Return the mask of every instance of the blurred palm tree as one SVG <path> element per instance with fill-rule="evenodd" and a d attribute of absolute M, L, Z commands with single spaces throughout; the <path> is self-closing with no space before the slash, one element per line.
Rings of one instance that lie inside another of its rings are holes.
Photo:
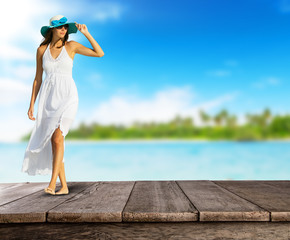
<path fill-rule="evenodd" d="M 191 117 L 187 117 L 183 119 L 180 115 L 176 115 L 176 117 L 169 122 L 171 126 L 178 127 L 193 127 L 194 121 Z"/>
<path fill-rule="evenodd" d="M 187 118 L 183 119 L 183 126 L 187 127 L 185 128 L 190 128 L 194 126 L 194 120 L 190 117 L 185 117 Z"/>
<path fill-rule="evenodd" d="M 211 119 L 210 115 L 209 115 L 204 111 L 201 109 L 199 112 L 200 117 L 203 123 L 205 123 L 205 125 L 207 125 Z"/>
<path fill-rule="evenodd" d="M 237 125 L 237 117 L 234 115 L 230 116 L 227 117 L 226 125 L 231 128 L 238 126 Z"/>
<path fill-rule="evenodd" d="M 265 125 L 269 125 L 271 121 L 272 116 L 271 112 L 269 108 L 266 108 L 263 113 L 263 115 L 262 115 L 264 119 Z"/>
<path fill-rule="evenodd" d="M 222 109 L 219 114 L 221 119 L 222 124 L 225 125 L 226 125 L 229 115 L 227 110 L 226 109 Z"/>
<path fill-rule="evenodd" d="M 221 125 L 222 119 L 220 115 L 221 114 L 218 114 L 213 117 L 215 118 L 213 118 L 216 125 L 219 126 Z"/>
<path fill-rule="evenodd" d="M 221 111 L 217 113 L 214 117 L 214 120 L 217 126 L 221 126 L 221 125 L 226 123 L 228 117 L 228 113 L 227 110 L 223 109 Z"/>
<path fill-rule="evenodd" d="M 176 116 L 173 120 L 169 121 L 175 126 L 180 126 L 182 123 L 182 119 L 180 115 L 176 115 Z"/>
<path fill-rule="evenodd" d="M 253 126 L 265 127 L 270 124 L 270 123 L 272 116 L 270 111 L 267 107 L 261 115 L 257 114 L 246 114 L 246 118 L 247 118 L 249 124 Z"/>

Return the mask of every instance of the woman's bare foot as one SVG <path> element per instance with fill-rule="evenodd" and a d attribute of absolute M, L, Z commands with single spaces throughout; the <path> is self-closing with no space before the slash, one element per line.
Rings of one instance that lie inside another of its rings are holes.
<path fill-rule="evenodd" d="M 67 187 L 63 188 L 62 188 L 57 192 L 55 192 L 55 196 L 56 195 L 68 194 L 69 192 L 69 191 Z"/>
<path fill-rule="evenodd" d="M 48 193 L 52 195 L 55 195 L 55 191 L 52 189 L 48 187 L 49 188 L 45 188 L 44 190 L 47 194 Z"/>
<path fill-rule="evenodd" d="M 55 195 L 55 185 L 49 184 L 49 186 L 43 190 L 45 191 L 45 192 L 50 194 Z"/>

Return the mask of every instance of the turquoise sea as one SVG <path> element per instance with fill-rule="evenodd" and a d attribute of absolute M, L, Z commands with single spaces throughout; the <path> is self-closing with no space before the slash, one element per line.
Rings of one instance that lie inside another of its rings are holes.
<path fill-rule="evenodd" d="M 115 181 L 148 180 L 224 180 L 228 179 L 235 180 L 290 180 L 290 141 L 284 141 L 238 142 L 226 141 L 194 141 L 178 140 L 174 141 L 168 140 L 144 141 L 72 141 L 66 140 L 65 145 L 65 168 L 67 181 Z M 0 143 L 0 150 L 1 154 L 0 163 L 0 182 L 50 182 L 50 175 L 42 175 L 31 176 L 21 172 L 23 158 L 27 142 L 19 143 Z"/>

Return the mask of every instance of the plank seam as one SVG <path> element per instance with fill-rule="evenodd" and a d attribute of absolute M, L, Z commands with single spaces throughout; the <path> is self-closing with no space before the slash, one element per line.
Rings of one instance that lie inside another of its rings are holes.
<path fill-rule="evenodd" d="M 9 204 L 15 201 L 17 201 L 23 198 L 27 197 L 36 193 L 39 192 L 43 191 L 44 190 L 38 190 L 36 191 L 26 195 L 13 200 L 6 203 L 0 205 L 0 207 L 5 206 L 3 205 Z"/>
<path fill-rule="evenodd" d="M 122 217 L 121 222 L 123 222 L 123 215 L 125 207 L 126 207 L 129 200 L 132 194 L 133 190 L 135 187 L 137 181 L 134 181 L 134 184 L 132 188 L 128 198 L 121 212 L 121 219 Z"/>
<path fill-rule="evenodd" d="M 260 208 L 269 213 L 269 223 L 271 220 L 271 212 L 267 210 L 255 203 L 250 200 L 247 199 L 241 196 L 234 192 L 233 192 L 226 188 L 220 185 L 214 181 L 210 181 L 213 183 L 229 192 L 230 192 L 235 195 L 251 203 Z"/>
<path fill-rule="evenodd" d="M 278 189 L 280 188 L 275 185 L 270 184 L 273 182 L 272 180 L 269 184 L 269 182 L 266 183 L 265 181 L 261 180 L 261 184 L 271 187 L 277 189 Z M 273 222 L 272 212 L 270 210 L 270 221 Z M 280 181 L 279 179 L 278 181 Z"/>
<path fill-rule="evenodd" d="M 193 204 L 189 198 L 185 193 L 178 183 L 177 179 L 176 181 L 175 179 L 174 181 L 185 196 L 192 205 L 197 211 L 197 219 L 198 217 L 197 221 L 200 222 L 200 212 L 197 207 Z"/>
<path fill-rule="evenodd" d="M 96 184 L 96 182 L 92 182 L 92 184 L 84 188 L 84 189 L 73 196 L 64 200 L 64 201 L 56 205 L 52 208 L 48 210 L 47 209 L 45 222 L 49 222 L 47 221 L 48 217 L 48 212 L 51 210 L 64 203 L 68 200 L 72 199 L 73 198 L 77 195 L 84 191 L 88 188 L 95 184 Z"/>

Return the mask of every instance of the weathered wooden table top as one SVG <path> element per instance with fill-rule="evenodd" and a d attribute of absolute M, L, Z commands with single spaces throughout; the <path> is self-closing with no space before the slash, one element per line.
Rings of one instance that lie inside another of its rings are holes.
<path fill-rule="evenodd" d="M 225 221 L 229 222 L 236 221 L 248 222 L 252 221 L 265 222 L 285 222 L 290 221 L 290 181 L 283 180 L 279 181 L 242 180 L 238 181 L 228 180 L 223 181 L 203 180 L 173 180 L 169 181 L 110 181 L 88 182 L 68 182 L 70 193 L 66 195 L 51 195 L 44 192 L 44 188 L 48 186 L 48 182 L 28 183 L 0 183 L 0 223 L 60 223 L 85 222 L 114 223 L 121 222 L 125 223 L 140 222 L 219 222 Z M 61 184 L 57 183 L 56 192 Z"/>

